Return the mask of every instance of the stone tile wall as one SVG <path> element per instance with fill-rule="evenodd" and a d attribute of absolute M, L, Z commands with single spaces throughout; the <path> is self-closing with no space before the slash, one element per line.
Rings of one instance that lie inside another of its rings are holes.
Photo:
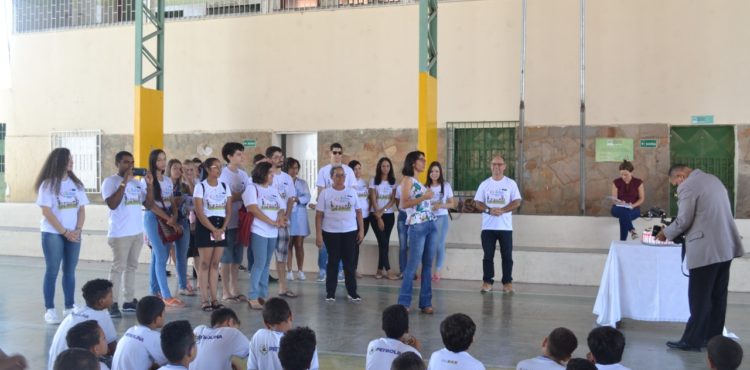
<path fill-rule="evenodd" d="M 736 156 L 738 158 L 736 187 L 735 191 L 736 197 L 735 206 L 736 212 L 735 214 L 736 218 L 750 218 L 750 186 L 747 185 L 750 184 L 750 125 L 737 125 L 736 130 L 737 149 Z"/>

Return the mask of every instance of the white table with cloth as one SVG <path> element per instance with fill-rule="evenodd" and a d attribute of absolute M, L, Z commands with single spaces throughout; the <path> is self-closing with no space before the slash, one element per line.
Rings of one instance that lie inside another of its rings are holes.
<path fill-rule="evenodd" d="M 677 246 L 655 246 L 645 245 L 638 241 L 612 241 L 606 262 L 593 311 L 598 316 L 596 324 L 614 327 L 621 318 L 627 318 L 646 321 L 687 322 L 690 315 L 688 300 L 688 279 L 682 272 L 681 248 Z"/>

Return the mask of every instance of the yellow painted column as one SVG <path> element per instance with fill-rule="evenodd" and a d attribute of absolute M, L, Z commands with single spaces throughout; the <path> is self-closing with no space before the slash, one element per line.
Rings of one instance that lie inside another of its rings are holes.
<path fill-rule="evenodd" d="M 146 88 L 142 86 L 135 86 L 135 120 L 133 140 L 134 160 L 137 167 L 147 168 L 149 154 L 154 149 L 163 149 L 163 104 L 164 96 L 163 91 Z"/>
<path fill-rule="evenodd" d="M 418 129 L 418 150 L 424 152 L 428 167 L 430 162 L 438 160 L 438 153 L 437 142 L 438 138 L 437 125 L 437 78 L 433 77 L 428 72 L 422 71 L 419 74 L 419 98 Z M 425 182 L 427 178 L 429 169 L 426 169 L 421 176 L 420 181 Z"/>

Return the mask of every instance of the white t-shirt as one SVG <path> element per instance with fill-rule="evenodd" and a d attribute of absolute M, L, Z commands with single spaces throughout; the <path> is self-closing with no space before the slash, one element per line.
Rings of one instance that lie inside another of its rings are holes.
<path fill-rule="evenodd" d="M 250 341 L 249 350 L 249 355 L 247 363 L 247 370 L 283 370 L 278 357 L 278 353 L 281 339 L 284 333 L 267 329 L 259 329 L 253 336 Z M 318 370 L 319 368 L 317 349 L 313 355 L 312 361 L 309 370 Z"/>
<path fill-rule="evenodd" d="M 521 361 L 517 364 L 516 370 L 563 370 L 567 367 L 559 364 L 552 359 L 548 357 L 544 356 L 539 356 L 534 358 L 528 359 Z"/>
<path fill-rule="evenodd" d="M 42 206 L 49 207 L 54 215 L 65 229 L 74 230 L 76 227 L 79 207 L 90 204 L 83 188 L 78 188 L 70 178 L 67 178 L 60 183 L 60 191 L 57 195 L 52 188 L 45 186 L 49 183 L 45 181 L 38 190 L 37 205 Z M 49 223 L 45 217 L 41 218 L 41 232 L 45 232 L 59 234 L 59 232 Z"/>
<path fill-rule="evenodd" d="M 127 330 L 118 342 L 117 347 L 112 360 L 112 370 L 137 370 L 148 369 L 154 364 L 160 366 L 164 365 L 168 362 L 162 351 L 160 341 L 160 332 L 141 325 L 135 325 Z"/>
<path fill-rule="evenodd" d="M 597 364 L 594 366 L 596 366 L 598 370 L 630 370 L 630 368 L 624 366 L 619 363 L 614 364 L 606 365 L 601 364 Z"/>
<path fill-rule="evenodd" d="M 194 329 L 194 333 L 197 347 L 197 357 L 190 364 L 189 369 L 194 370 L 210 369 L 215 370 L 232 370 L 231 360 L 232 356 L 235 356 L 243 358 L 248 356 L 249 346 L 249 340 L 242 332 L 237 329 L 228 327 L 212 328 L 204 325 L 200 325 Z"/>
<path fill-rule="evenodd" d="M 330 171 L 333 165 L 329 164 L 320 169 L 318 175 L 316 183 L 316 187 L 328 188 L 332 187 L 333 184 Z M 340 166 L 344 169 L 345 175 L 345 187 L 348 188 L 352 187 L 356 185 L 356 177 L 353 171 L 349 166 L 343 164 Z"/>
<path fill-rule="evenodd" d="M 480 362 L 472 357 L 468 352 L 464 352 L 454 353 L 444 348 L 433 353 L 430 358 L 428 366 L 428 370 L 485 370 L 485 366 Z"/>
<path fill-rule="evenodd" d="M 336 190 L 332 188 L 323 189 L 319 197 L 316 211 L 324 213 L 322 225 L 322 230 L 331 233 L 344 233 L 358 230 L 356 214 L 356 210 L 360 208 L 357 195 L 353 188 L 347 188 L 343 190 Z"/>
<path fill-rule="evenodd" d="M 145 200 L 146 194 L 146 189 L 142 187 L 140 182 L 131 178 L 125 186 L 123 197 L 116 209 L 109 211 L 108 228 L 108 238 L 115 238 L 131 236 L 139 234 L 143 232 L 143 219 L 142 204 Z M 106 178 L 103 182 L 101 194 L 103 199 L 107 199 L 117 192 L 124 178 L 116 174 Z"/>
<path fill-rule="evenodd" d="M 489 208 L 501 208 L 506 206 L 512 202 L 521 199 L 520 192 L 515 181 L 505 176 L 499 181 L 494 181 L 491 177 L 485 180 L 480 184 L 475 196 L 473 200 L 482 202 Z M 512 231 L 512 212 L 506 212 L 499 216 L 496 216 L 485 213 L 482 214 L 482 230 L 503 230 Z"/>
<path fill-rule="evenodd" d="M 110 370 L 110 369 L 105 363 L 100 361 L 99 363 L 100 367 L 100 370 Z"/>
<path fill-rule="evenodd" d="M 167 364 L 165 365 L 160 367 L 158 370 L 187 370 L 187 368 L 181 365 L 171 364 Z"/>
<path fill-rule="evenodd" d="M 366 362 L 366 366 L 365 370 L 390 370 L 393 361 L 396 357 L 405 352 L 412 352 L 416 354 L 421 358 L 421 354 L 415 348 L 404 343 L 396 339 L 388 338 L 380 338 L 371 341 L 367 347 Z"/>
<path fill-rule="evenodd" d="M 448 182 L 444 182 L 443 186 L 443 190 L 442 194 L 440 185 L 431 186 L 431 190 L 433 191 L 434 195 L 430 202 L 432 206 L 433 205 L 438 204 L 443 204 L 447 203 L 448 199 L 453 198 L 454 194 L 451 186 Z M 433 212 L 435 216 L 448 215 L 449 213 L 448 209 L 441 208 Z"/>
<path fill-rule="evenodd" d="M 247 173 L 243 170 L 238 168 L 237 172 L 231 171 L 228 166 L 224 166 L 221 173 L 219 180 L 226 184 L 231 193 L 243 193 L 245 189 L 251 182 Z M 228 229 L 234 229 L 238 227 L 238 214 L 239 210 L 243 205 L 242 201 L 240 200 L 232 202 L 232 217 L 227 225 Z"/>
<path fill-rule="evenodd" d="M 357 196 L 359 205 L 362 213 L 362 217 L 364 218 L 368 217 L 370 213 L 369 196 L 369 190 L 367 182 L 363 179 L 357 179 L 357 184 L 353 188 Z"/>
<path fill-rule="evenodd" d="M 48 369 L 52 370 L 55 360 L 59 354 L 68 348 L 66 340 L 66 336 L 69 330 L 78 323 L 89 320 L 95 320 L 104 332 L 105 338 L 108 344 L 117 340 L 117 334 L 112 320 L 107 309 L 101 310 L 95 310 L 86 306 L 81 307 L 75 307 L 72 313 L 63 319 L 56 332 L 49 350 Z"/>
<path fill-rule="evenodd" d="M 226 217 L 226 206 L 231 194 L 228 186 L 219 180 L 216 186 L 212 186 L 208 184 L 208 180 L 203 180 L 201 183 L 195 186 L 193 194 L 194 199 L 202 198 L 202 206 L 205 217 Z"/>
<path fill-rule="evenodd" d="M 392 185 L 386 180 L 382 180 L 379 185 L 375 185 L 374 178 L 370 180 L 369 187 L 370 189 L 374 189 L 376 193 L 376 198 L 377 202 L 376 206 L 378 209 L 382 208 L 390 202 L 393 190 L 398 188 L 398 182 Z M 385 214 L 393 213 L 394 211 L 393 206 L 385 210 Z M 398 191 L 398 192 L 400 196 L 400 191 Z"/>
<path fill-rule="evenodd" d="M 293 179 L 286 173 L 281 170 L 278 174 L 274 173 L 272 182 L 272 186 L 276 188 L 278 192 L 281 199 L 286 203 L 289 197 L 297 197 L 297 192 L 294 183 Z"/>
<path fill-rule="evenodd" d="M 170 210 L 171 208 L 174 192 L 174 186 L 171 180 L 168 176 L 163 176 L 162 181 L 159 182 L 161 189 L 161 194 L 162 200 L 161 202 L 156 199 L 156 196 L 153 197 L 157 207 L 161 207 Z M 141 181 L 141 187 L 145 190 L 147 185 L 144 177 Z"/>
<path fill-rule="evenodd" d="M 272 220 L 277 221 L 279 210 L 286 210 L 286 202 L 282 200 L 276 188 L 272 186 L 264 187 L 253 183 L 252 185 L 247 187 L 243 193 L 242 198 L 243 202 L 246 206 L 251 205 L 257 205 L 260 210 L 268 217 Z M 255 217 L 252 226 L 252 232 L 260 236 L 267 238 L 276 238 L 278 235 L 278 227 L 267 223 L 258 217 Z"/>

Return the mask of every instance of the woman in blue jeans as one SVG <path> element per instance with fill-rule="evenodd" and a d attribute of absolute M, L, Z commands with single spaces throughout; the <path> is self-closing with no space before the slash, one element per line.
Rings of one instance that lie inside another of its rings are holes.
<path fill-rule="evenodd" d="M 262 310 L 265 299 L 269 297 L 268 286 L 268 275 L 273 252 L 276 247 L 279 228 L 286 227 L 287 221 L 285 217 L 286 201 L 283 201 L 276 187 L 272 186 L 273 178 L 272 164 L 267 162 L 258 162 L 253 170 L 251 175 L 253 184 L 246 187 L 242 195 L 243 204 L 247 206 L 247 211 L 254 215 L 249 253 L 252 254 L 253 262 L 250 271 L 250 284 L 248 304 L 251 309 Z"/>
<path fill-rule="evenodd" d="M 63 316 L 68 314 L 73 310 L 75 290 L 75 271 L 79 257 L 81 238 L 81 232 L 85 219 L 85 211 L 84 206 L 89 203 L 82 181 L 77 178 L 73 172 L 73 161 L 70 151 L 66 148 L 56 148 L 49 154 L 35 182 L 38 195 L 36 203 L 41 208 L 43 217 L 41 223 L 41 239 L 46 268 L 43 285 L 43 291 L 46 311 L 44 317 L 46 322 L 50 324 L 57 324 L 61 321 L 55 309 L 54 300 L 57 277 L 62 264 L 63 276 L 62 283 L 65 308 Z"/>
<path fill-rule="evenodd" d="M 421 261 L 422 267 L 422 275 L 419 299 L 419 307 L 422 313 L 433 314 L 432 300 L 432 292 L 430 275 L 433 261 L 435 257 L 438 233 L 433 212 L 430 205 L 430 201 L 434 195 L 432 190 L 420 183 L 417 177 L 426 169 L 424 153 L 420 151 L 414 151 L 407 154 L 402 172 L 403 177 L 400 184 L 401 192 L 400 208 L 406 211 L 407 217 L 409 254 L 403 281 L 399 294 L 398 303 L 409 309 L 412 297 L 413 279 Z"/>
<path fill-rule="evenodd" d="M 432 282 L 438 282 L 441 278 L 441 271 L 444 264 L 446 251 L 445 250 L 445 244 L 450 221 L 449 211 L 454 205 L 453 191 L 450 183 L 445 181 L 442 167 L 439 162 L 435 161 L 430 164 L 428 174 L 427 185 L 433 191 L 434 195 L 430 202 L 432 210 L 436 217 L 436 223 L 438 231 L 435 272 L 432 277 Z"/>
<path fill-rule="evenodd" d="M 190 228 L 188 216 L 188 203 L 192 201 L 192 192 L 188 185 L 182 181 L 183 175 L 183 167 L 182 162 L 178 159 L 169 159 L 167 166 L 167 171 L 173 184 L 173 199 L 174 205 L 178 210 L 178 220 L 184 232 L 180 238 L 174 242 L 174 248 L 170 248 L 170 254 L 176 266 L 178 281 L 178 294 L 185 296 L 196 296 L 195 292 L 189 288 L 187 280 L 187 253 L 190 242 L 191 235 L 188 231 Z"/>
<path fill-rule="evenodd" d="M 181 307 L 185 305 L 180 299 L 173 297 L 169 288 L 166 272 L 166 265 L 169 254 L 169 245 L 163 242 L 159 232 L 158 219 L 162 219 L 167 224 L 179 232 L 190 232 L 183 229 L 178 217 L 178 208 L 173 206 L 174 187 L 170 178 L 164 174 L 167 162 L 165 152 L 160 149 L 153 149 L 149 155 L 149 165 L 148 172 L 153 180 L 151 185 L 145 177 L 142 181 L 144 192 L 147 186 L 153 186 L 152 196 L 147 196 L 143 206 L 147 209 L 144 213 L 144 230 L 152 250 L 152 255 L 150 279 L 151 294 L 162 298 L 167 307 Z"/>

